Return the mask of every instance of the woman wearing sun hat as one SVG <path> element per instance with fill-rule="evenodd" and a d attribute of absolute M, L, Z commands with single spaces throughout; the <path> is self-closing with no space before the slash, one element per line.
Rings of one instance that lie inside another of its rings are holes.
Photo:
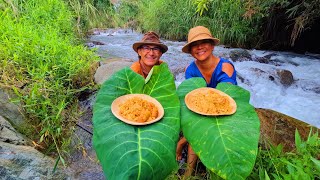
<path fill-rule="evenodd" d="M 229 60 L 222 58 L 217 57 L 212 54 L 214 47 L 221 41 L 218 39 L 213 37 L 208 29 L 202 26 L 198 26 L 190 29 L 188 36 L 188 42 L 182 49 L 183 52 L 191 54 L 195 59 L 186 69 L 185 76 L 186 80 L 193 77 L 201 77 L 205 79 L 208 87 L 215 88 L 219 82 L 228 82 L 237 85 L 236 77 L 236 73 L 235 69 L 233 65 Z"/>
<path fill-rule="evenodd" d="M 133 46 L 134 51 L 138 53 L 138 56 L 139 60 L 132 64 L 131 69 L 145 78 L 147 77 L 150 71 L 154 65 L 159 65 L 164 62 L 160 60 L 160 58 L 164 52 L 165 53 L 168 49 L 168 47 L 161 42 L 159 36 L 159 35 L 152 31 L 148 31 L 150 32 L 145 33 L 141 41 L 134 43 Z"/>
<path fill-rule="evenodd" d="M 183 52 L 191 54 L 195 59 L 186 69 L 185 74 L 185 78 L 188 79 L 194 77 L 202 77 L 206 82 L 208 87 L 215 88 L 219 82 L 227 82 L 232 84 L 237 85 L 236 77 L 236 73 L 235 69 L 233 65 L 229 60 L 215 56 L 212 52 L 213 52 L 214 48 L 220 41 L 219 39 L 213 37 L 210 31 L 205 27 L 201 26 L 197 26 L 190 29 L 188 36 L 188 41 L 182 49 Z M 190 145 L 188 145 L 187 166 L 185 173 L 185 177 L 192 175 L 196 163 L 198 158 L 192 149 Z M 177 160 L 181 160 L 182 156 L 182 150 L 187 141 L 183 136 L 177 144 L 176 155 Z"/>

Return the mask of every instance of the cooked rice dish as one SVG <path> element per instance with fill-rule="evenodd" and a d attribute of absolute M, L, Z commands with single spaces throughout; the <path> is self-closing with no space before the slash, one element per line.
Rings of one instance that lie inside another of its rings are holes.
<path fill-rule="evenodd" d="M 141 98 L 137 97 L 134 97 L 127 100 L 122 104 L 119 105 L 120 111 L 119 109 L 119 114 L 126 119 L 136 122 L 147 122 L 156 119 L 158 116 L 158 110 L 156 106 L 152 103 Z"/>
<path fill-rule="evenodd" d="M 190 96 L 189 101 L 191 108 L 192 108 L 196 111 L 207 114 L 223 114 L 231 112 L 233 108 L 230 104 L 228 98 L 229 97 L 224 96 L 212 91 L 202 91 L 195 93 Z"/>

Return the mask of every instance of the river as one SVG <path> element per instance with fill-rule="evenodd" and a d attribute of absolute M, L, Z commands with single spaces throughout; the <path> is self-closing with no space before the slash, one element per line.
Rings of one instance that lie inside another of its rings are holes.
<path fill-rule="evenodd" d="M 251 92 L 250 103 L 257 108 L 265 108 L 274 110 L 295 118 L 317 127 L 320 128 L 320 54 L 308 54 L 302 55 L 289 52 L 269 51 L 257 50 L 253 49 L 251 50 L 245 50 L 248 53 L 246 57 L 234 62 L 238 77 L 237 76 L 238 85 L 246 89 Z M 97 48 L 97 53 L 104 59 L 114 57 L 119 57 L 128 59 L 137 60 L 138 56 L 132 48 L 133 43 L 141 40 L 143 34 L 125 29 L 109 29 L 102 32 L 98 31 L 90 37 L 90 41 L 96 41 L 104 43 L 104 45 L 91 45 Z M 184 69 L 193 59 L 191 55 L 183 53 L 181 49 L 186 42 L 163 40 L 169 49 L 166 53 L 162 55 L 161 59 L 167 63 L 175 76 L 175 80 L 177 87 L 184 79 Z M 230 48 L 220 45 L 215 47 L 214 55 L 230 59 L 232 52 L 239 51 L 245 51 L 242 49 Z M 277 73 L 278 70 L 287 70 L 292 73 L 294 81 L 290 86 L 286 86 L 280 83 Z"/>

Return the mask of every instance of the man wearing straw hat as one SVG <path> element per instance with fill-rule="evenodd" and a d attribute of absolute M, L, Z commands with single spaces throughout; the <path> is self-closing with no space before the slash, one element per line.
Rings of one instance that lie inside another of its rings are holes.
<path fill-rule="evenodd" d="M 208 87 L 215 88 L 219 82 L 227 82 L 232 84 L 237 85 L 236 77 L 236 73 L 235 69 L 233 65 L 228 59 L 220 58 L 212 54 L 214 47 L 221 41 L 218 39 L 213 37 L 210 31 L 206 27 L 200 26 L 189 29 L 188 42 L 182 49 L 183 52 L 191 54 L 195 59 L 186 69 L 185 74 L 185 78 L 188 79 L 194 77 L 202 77 L 206 82 Z M 185 177 L 192 175 L 196 162 L 198 158 L 192 149 L 190 145 L 188 145 L 187 165 L 188 165 L 185 173 Z M 177 160 L 181 160 L 182 156 L 182 150 L 187 141 L 183 136 L 177 144 L 176 155 Z"/>
<path fill-rule="evenodd" d="M 164 52 L 165 53 L 168 49 L 168 47 L 161 42 L 157 33 L 150 31 L 145 34 L 144 35 L 141 41 L 134 43 L 133 46 L 134 51 L 138 53 L 139 60 L 133 64 L 132 63 L 131 69 L 145 78 L 147 77 L 150 71 L 154 65 L 159 65 L 164 62 L 160 60 L 160 58 Z"/>

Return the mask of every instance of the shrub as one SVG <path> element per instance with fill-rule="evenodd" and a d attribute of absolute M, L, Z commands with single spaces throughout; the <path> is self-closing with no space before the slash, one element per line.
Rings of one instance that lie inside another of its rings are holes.
<path fill-rule="evenodd" d="M 260 148 L 256 162 L 253 172 L 251 174 L 249 179 L 320 179 L 320 141 L 317 130 L 315 132 L 317 133 L 312 132 L 312 128 L 307 139 L 308 140 L 303 141 L 300 136 L 298 131 L 296 129 L 295 137 L 295 141 L 296 149 L 291 152 L 284 152 L 281 144 L 277 146 L 273 146 L 269 149 L 262 149 Z"/>
<path fill-rule="evenodd" d="M 95 54 L 84 47 L 75 35 L 73 30 L 74 24 L 71 13 L 64 2 L 60 0 L 31 0 L 27 1 L 14 1 L 16 4 L 5 4 L 1 10 L 0 26 L 0 85 L 13 88 L 19 96 L 19 100 L 22 104 L 27 118 L 33 130 L 33 134 L 28 134 L 34 141 L 48 148 L 53 144 L 60 155 L 59 148 L 67 141 L 67 137 L 62 137 L 70 132 L 70 124 L 74 123 L 72 118 L 76 112 L 70 113 L 75 109 L 76 96 L 79 92 L 92 87 L 92 76 L 90 76 L 90 66 L 96 58 Z"/>

